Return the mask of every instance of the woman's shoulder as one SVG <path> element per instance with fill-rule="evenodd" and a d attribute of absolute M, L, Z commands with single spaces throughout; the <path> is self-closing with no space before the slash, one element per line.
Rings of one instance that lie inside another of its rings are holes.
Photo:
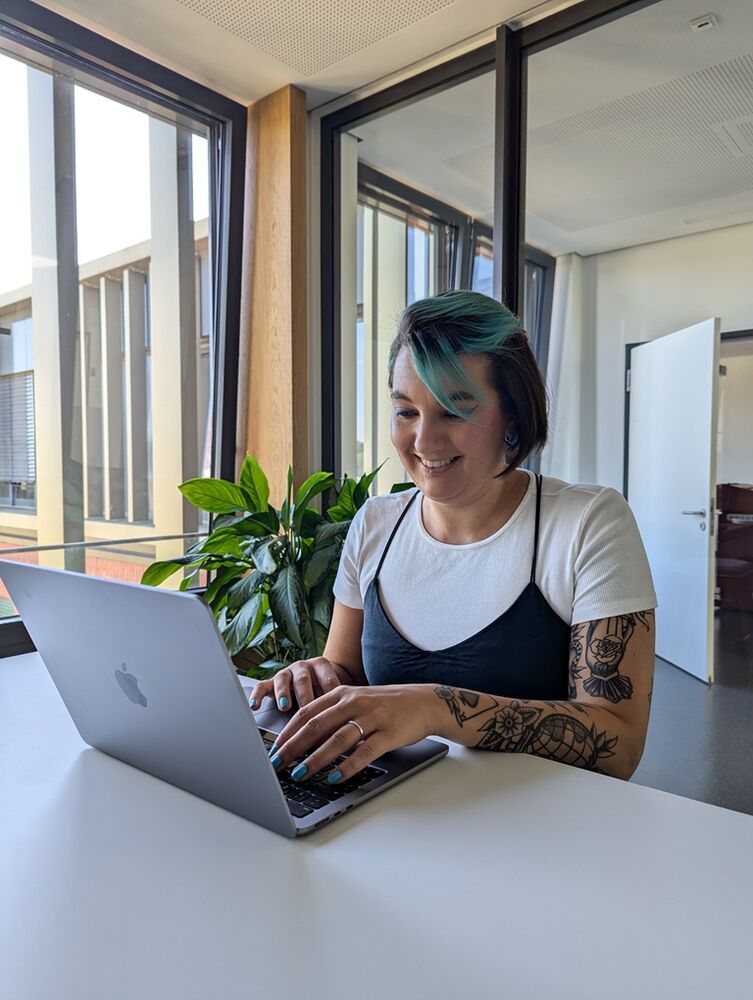
<path fill-rule="evenodd" d="M 392 525 L 409 504 L 416 493 L 415 487 L 411 486 L 410 488 L 395 493 L 381 494 L 367 498 L 357 515 L 362 522 L 365 529 L 376 529 L 383 525 Z"/>
<path fill-rule="evenodd" d="M 573 519 L 578 522 L 595 517 L 608 520 L 624 517 L 629 510 L 628 504 L 621 493 L 612 487 L 591 483 L 571 483 L 545 474 L 542 478 L 542 498 L 550 498 L 550 511 L 555 517 Z M 545 508 L 542 504 L 542 517 Z"/>
<path fill-rule="evenodd" d="M 382 541 L 392 529 L 416 492 L 414 488 L 392 494 L 382 494 L 368 498 L 357 511 L 352 520 L 345 543 L 345 549 L 360 564 L 364 558 L 369 558 L 378 550 Z"/>

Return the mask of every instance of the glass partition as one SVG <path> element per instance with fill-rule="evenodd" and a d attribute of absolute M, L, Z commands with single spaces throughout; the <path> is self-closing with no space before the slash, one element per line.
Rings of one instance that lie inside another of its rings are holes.
<path fill-rule="evenodd" d="M 146 553 L 162 560 L 177 544 L 172 536 L 192 535 L 208 526 L 182 498 L 176 486 L 188 478 L 210 474 L 213 349 L 212 224 L 211 158 L 216 155 L 211 129 L 203 122 L 151 108 L 120 92 L 57 66 L 53 74 L 32 51 L 23 55 L 15 44 L 13 51 L 0 51 L 0 130 L 13 154 L 0 157 L 0 217 L 4 220 L 0 252 L 0 551 L 44 564 L 128 579 L 140 578 Z M 6 596 L 0 599 L 0 617 L 15 613 Z"/>

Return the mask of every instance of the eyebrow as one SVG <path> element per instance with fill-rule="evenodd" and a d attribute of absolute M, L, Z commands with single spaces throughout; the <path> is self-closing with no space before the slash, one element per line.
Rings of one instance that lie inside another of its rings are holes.
<path fill-rule="evenodd" d="M 469 393 L 462 391 L 454 392 L 450 397 L 450 401 L 477 401 L 475 397 Z M 394 390 L 390 392 L 391 399 L 398 400 L 402 400 L 408 402 L 412 402 L 407 396 L 398 390 Z"/>

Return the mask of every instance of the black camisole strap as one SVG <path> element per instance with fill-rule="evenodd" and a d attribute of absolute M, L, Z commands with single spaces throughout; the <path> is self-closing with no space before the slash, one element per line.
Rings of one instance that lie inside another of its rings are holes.
<path fill-rule="evenodd" d="M 413 501 L 420 491 L 417 488 L 416 490 L 398 519 L 384 547 L 374 578 L 376 580 L 378 577 L 384 560 L 393 538 Z"/>
<path fill-rule="evenodd" d="M 535 527 L 534 548 L 532 562 L 530 582 L 535 582 L 535 578 L 537 555 L 539 536 L 541 493 L 541 475 L 537 473 L 536 478 L 537 489 L 536 496 Z"/>

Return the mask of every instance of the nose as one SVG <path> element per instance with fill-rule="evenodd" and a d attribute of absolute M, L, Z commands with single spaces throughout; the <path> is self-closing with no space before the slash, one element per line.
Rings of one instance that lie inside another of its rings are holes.
<path fill-rule="evenodd" d="M 428 460 L 444 457 L 443 453 L 447 439 L 445 429 L 441 421 L 428 417 L 422 417 L 416 420 L 414 445 L 416 453 Z"/>

